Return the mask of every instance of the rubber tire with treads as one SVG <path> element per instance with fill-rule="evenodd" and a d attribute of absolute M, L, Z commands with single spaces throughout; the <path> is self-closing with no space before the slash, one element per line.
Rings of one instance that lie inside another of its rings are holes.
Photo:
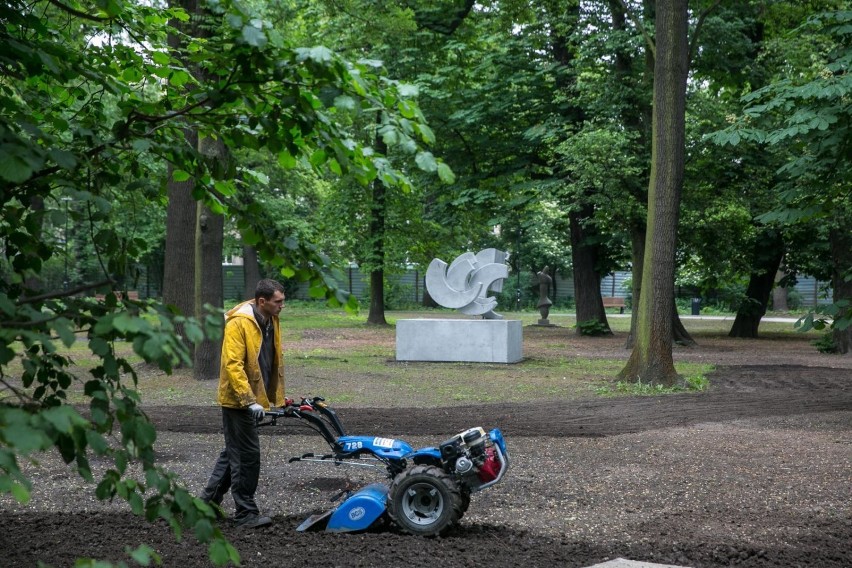
<path fill-rule="evenodd" d="M 451 476 L 438 467 L 425 465 L 419 465 L 408 469 L 395 477 L 390 488 L 387 501 L 387 511 L 390 518 L 399 528 L 408 533 L 423 536 L 434 536 L 444 533 L 457 523 L 463 513 L 463 501 L 460 488 Z"/>

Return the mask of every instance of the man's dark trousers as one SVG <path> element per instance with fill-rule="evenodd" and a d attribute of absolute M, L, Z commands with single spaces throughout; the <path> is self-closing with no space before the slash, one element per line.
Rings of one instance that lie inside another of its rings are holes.
<path fill-rule="evenodd" d="M 230 488 L 235 504 L 235 520 L 239 522 L 250 516 L 259 515 L 259 510 L 254 499 L 258 483 L 260 468 L 260 447 L 257 423 L 251 411 L 247 409 L 234 409 L 222 407 L 225 448 L 219 456 L 207 485 L 201 496 L 203 500 L 221 505 L 223 498 Z"/>

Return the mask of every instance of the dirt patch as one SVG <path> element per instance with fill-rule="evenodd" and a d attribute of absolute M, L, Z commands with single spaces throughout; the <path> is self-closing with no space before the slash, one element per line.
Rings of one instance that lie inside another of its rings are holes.
<path fill-rule="evenodd" d="M 275 521 L 273 527 L 242 533 L 223 520 L 222 528 L 241 553 L 245 566 L 292 565 L 304 567 L 353 566 L 586 566 L 618 557 L 703 568 L 730 566 L 852 567 L 852 475 L 852 369 L 848 358 L 825 358 L 806 351 L 802 343 L 755 342 L 748 351 L 719 338 L 699 350 L 678 349 L 676 357 L 705 357 L 718 365 L 708 393 L 566 401 L 517 401 L 509 403 L 428 408 L 342 408 L 338 411 L 350 433 L 402 437 L 416 446 L 433 445 L 463 429 L 477 425 L 502 428 L 514 463 L 505 481 L 475 497 L 460 526 L 444 538 L 423 539 L 399 534 L 392 527 L 364 534 L 296 533 L 295 528 L 306 516 L 329 506 L 328 497 L 348 486 L 375 480 L 360 472 L 306 464 L 287 464 L 287 456 L 324 449 L 321 439 L 292 422 L 263 430 L 264 466 L 258 500 Z M 146 542 L 162 556 L 163 566 L 208 567 L 206 548 L 188 535 L 179 543 L 163 523 L 151 525 L 129 514 L 125 505 L 96 502 L 87 488 L 70 478 L 55 457 L 47 457 L 31 471 L 37 487 L 31 503 L 23 507 L 6 498 L 0 500 L 0 567 L 36 566 L 39 560 L 55 566 L 71 566 L 78 556 L 126 562 L 125 545 Z M 181 405 L 146 408 L 159 430 L 158 446 L 163 464 L 180 475 L 192 491 L 200 490 L 221 444 L 219 409 Z M 567 349 L 603 356 L 622 348 L 618 337 L 603 343 L 572 340 Z M 332 340 L 325 331 L 310 336 L 314 344 Z M 547 353 L 546 338 L 535 348 Z"/>

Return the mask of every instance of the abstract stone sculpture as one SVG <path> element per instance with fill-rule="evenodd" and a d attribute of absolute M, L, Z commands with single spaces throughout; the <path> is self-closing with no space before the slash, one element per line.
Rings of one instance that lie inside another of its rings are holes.
<path fill-rule="evenodd" d="M 482 315 L 484 319 L 502 319 L 503 316 L 493 311 L 498 301 L 493 297 L 486 297 L 487 291 L 501 292 L 503 280 L 508 277 L 508 267 L 506 263 L 509 257 L 508 253 L 490 247 L 474 255 L 470 252 L 460 255 L 449 266 L 440 259 L 433 259 L 426 272 L 426 288 L 435 302 L 444 307 L 456 309 L 467 315 Z"/>

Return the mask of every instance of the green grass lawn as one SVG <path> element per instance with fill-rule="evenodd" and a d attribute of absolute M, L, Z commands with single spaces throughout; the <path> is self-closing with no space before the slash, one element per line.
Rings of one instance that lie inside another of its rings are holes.
<path fill-rule="evenodd" d="M 561 327 L 553 330 L 531 329 L 524 336 L 524 361 L 514 364 L 399 362 L 395 360 L 395 324 L 398 319 L 425 317 L 460 317 L 452 310 L 393 311 L 386 314 L 389 327 L 367 326 L 365 310 L 355 315 L 302 303 L 287 306 L 282 315 L 282 336 L 285 346 L 285 369 L 288 397 L 321 395 L 341 406 L 426 406 L 457 405 L 520 400 L 558 400 L 634 394 L 655 394 L 660 391 L 633 388 L 616 382 L 616 377 L 630 353 L 622 347 L 630 323 L 629 317 L 611 313 L 608 319 L 616 337 L 582 338 L 573 334 L 574 314 L 552 310 L 549 320 Z M 127 343 L 117 343 L 114 349 L 132 363 L 139 377 L 138 388 L 146 404 L 214 405 L 216 398 L 217 379 L 195 381 L 191 369 L 179 369 L 170 376 L 144 364 Z M 70 389 L 69 401 L 83 403 L 82 385 L 88 378 L 88 370 L 96 361 L 82 338 L 69 349 L 61 349 L 74 360 L 80 381 Z M 715 319 L 684 319 L 684 324 L 697 340 L 725 337 L 733 320 L 733 315 L 726 321 Z M 680 374 L 699 385 L 714 366 L 704 362 L 677 361 L 676 368 Z M 802 337 L 789 323 L 763 322 L 760 329 L 762 336 L 778 339 Z M 503 312 L 507 319 L 520 319 L 525 327 L 538 322 L 539 313 L 530 312 Z M 4 380 L 12 384 L 21 371 L 20 363 L 13 363 L 6 367 Z M 9 396 L 8 391 L 0 391 L 0 396 Z"/>

